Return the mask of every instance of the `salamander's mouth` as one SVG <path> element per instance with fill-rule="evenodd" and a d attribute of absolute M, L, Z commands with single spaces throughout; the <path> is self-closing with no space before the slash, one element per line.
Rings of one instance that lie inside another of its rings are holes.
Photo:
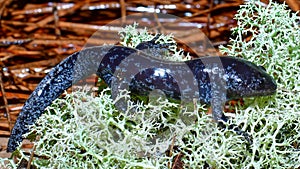
<path fill-rule="evenodd" d="M 271 95 L 276 93 L 277 87 L 276 81 L 271 77 L 268 77 L 266 81 L 268 82 L 265 82 L 264 87 L 265 95 Z"/>
<path fill-rule="evenodd" d="M 248 91 L 247 93 L 247 91 L 243 93 L 241 93 L 241 97 L 248 97 L 261 96 L 265 96 L 272 95 L 276 93 L 276 89 L 272 89 L 273 88 L 269 89 L 260 90 L 252 91 Z"/>

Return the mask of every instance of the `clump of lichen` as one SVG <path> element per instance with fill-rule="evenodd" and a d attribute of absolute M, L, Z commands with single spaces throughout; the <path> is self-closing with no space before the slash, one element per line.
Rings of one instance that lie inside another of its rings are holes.
<path fill-rule="evenodd" d="M 271 100 L 265 100 L 264 98 L 248 99 L 246 104 L 255 106 L 248 106 L 236 119 L 237 123 L 244 123 L 245 129 L 250 132 L 254 139 L 254 142 L 247 154 L 246 162 L 243 168 L 265 168 L 269 167 L 276 168 L 296 168 L 300 166 L 300 122 L 300 47 L 299 38 L 300 40 L 299 18 L 296 13 L 291 13 L 291 11 L 286 9 L 287 6 L 271 2 L 266 6 L 257 5 L 255 0 L 248 3 L 242 6 L 234 18 L 238 21 L 237 27 L 232 29 L 235 38 L 230 40 L 230 45 L 226 48 L 222 46 L 221 50 L 228 55 L 242 57 L 257 64 L 265 67 L 268 73 L 274 77 L 278 86 L 277 94 Z M 246 36 L 252 37 L 246 41 Z"/>
<path fill-rule="evenodd" d="M 143 42 L 149 41 L 157 37 L 158 35 L 158 39 L 155 42 L 158 44 L 169 44 L 164 48 L 167 48 L 167 51 L 157 56 L 161 59 L 173 61 L 181 61 L 190 60 L 191 58 L 192 57 L 188 54 L 190 53 L 185 53 L 183 49 L 178 47 L 173 35 L 171 34 L 166 35 L 162 34 L 151 34 L 146 28 L 142 29 L 138 28 L 138 23 L 134 23 L 133 25 L 128 25 L 119 32 L 120 38 L 121 38 L 121 42 L 120 43 L 124 46 L 134 48 L 138 45 Z M 157 50 L 159 49 L 154 49 Z"/>
<path fill-rule="evenodd" d="M 67 94 L 65 98 L 55 100 L 51 107 L 48 107 L 44 115 L 30 128 L 31 132 L 27 135 L 38 135 L 42 136 L 35 142 L 36 148 L 35 152 L 40 158 L 36 157 L 33 161 L 34 165 L 39 167 L 54 168 L 131 168 L 135 167 L 144 168 L 156 168 L 162 164 L 154 160 L 157 155 L 161 155 L 160 161 L 169 161 L 169 158 L 162 155 L 173 138 L 168 135 L 158 135 L 157 132 L 165 127 L 154 124 L 159 120 L 161 125 L 168 125 L 169 128 L 165 128 L 165 133 L 172 133 L 167 130 L 176 130 L 175 126 L 169 126 L 167 117 L 175 112 L 173 112 L 166 108 L 176 106 L 166 101 L 161 101 L 159 105 L 154 106 L 149 104 L 148 105 L 136 104 L 128 100 L 127 111 L 121 112 L 114 106 L 118 100 L 129 96 L 126 91 L 122 92 L 116 100 L 112 100 L 105 90 L 96 97 L 83 91 Z M 159 144 L 155 143 L 160 137 Z M 148 155 L 149 159 L 145 160 Z"/>
<path fill-rule="evenodd" d="M 188 111 L 183 107 L 165 100 L 160 100 L 146 104 L 138 104 L 128 101 L 127 111 L 120 111 L 114 107 L 115 101 L 104 91 L 98 96 L 93 96 L 84 92 L 75 92 L 68 94 L 62 99 L 57 99 L 31 129 L 31 132 L 26 136 L 39 135 L 35 143 L 36 147 L 35 153 L 37 156 L 33 158 L 33 164 L 41 168 L 171 168 L 175 161 L 181 160 L 184 168 L 300 168 L 300 96 L 299 92 L 300 74 L 300 50 L 299 41 L 300 37 L 299 20 L 296 15 L 287 10 L 285 5 L 281 5 L 271 2 L 265 7 L 255 1 L 251 1 L 241 7 L 236 16 L 239 25 L 232 30 L 236 38 L 232 39 L 228 47 L 220 49 L 227 54 L 242 57 L 265 67 L 270 74 L 276 79 L 278 86 L 278 93 L 274 96 L 246 99 L 245 107 L 236 107 L 236 117 L 230 120 L 229 124 L 236 124 L 253 137 L 253 144 L 249 145 L 242 137 L 231 130 L 218 128 L 216 124 L 211 121 L 211 117 L 205 114 L 206 111 L 203 106 L 195 103 L 195 111 Z M 150 40 L 154 37 L 145 30 L 140 32 L 135 29 L 136 25 L 125 27 L 122 34 L 122 45 L 134 47 L 139 43 L 146 40 Z M 123 91 L 117 99 L 128 98 L 128 92 Z M 22 158 L 29 159 L 29 156 L 19 149 L 19 154 Z M 251 35 L 251 39 L 247 41 L 244 39 L 245 35 Z M 10 163 L 8 167 L 15 168 L 15 164 Z M 173 153 L 165 153 L 169 151 Z"/>

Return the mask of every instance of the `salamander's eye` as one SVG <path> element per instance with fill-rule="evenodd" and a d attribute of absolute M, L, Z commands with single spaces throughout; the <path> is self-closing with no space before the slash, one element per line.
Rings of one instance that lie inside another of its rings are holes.
<path fill-rule="evenodd" d="M 258 66 L 259 68 L 265 71 L 267 70 L 262 66 Z"/>

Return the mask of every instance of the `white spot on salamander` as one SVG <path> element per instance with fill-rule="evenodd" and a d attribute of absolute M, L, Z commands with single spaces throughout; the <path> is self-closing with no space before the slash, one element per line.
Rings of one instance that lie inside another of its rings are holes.
<path fill-rule="evenodd" d="M 214 67 L 213 69 L 212 67 L 212 73 L 214 74 L 218 74 L 219 70 L 219 68 L 218 67 Z"/>
<path fill-rule="evenodd" d="M 39 97 L 42 93 L 42 90 L 39 90 L 37 94 L 38 94 Z"/>
<path fill-rule="evenodd" d="M 211 68 L 204 68 L 203 71 L 204 72 L 211 74 L 209 73 L 216 74 L 220 74 L 218 73 L 222 72 L 218 67 L 215 67 Z"/>
<path fill-rule="evenodd" d="M 158 68 L 154 70 L 154 75 L 157 76 L 161 76 L 161 77 L 166 75 L 166 73 L 169 73 L 168 70 L 163 69 L 159 68 Z"/>

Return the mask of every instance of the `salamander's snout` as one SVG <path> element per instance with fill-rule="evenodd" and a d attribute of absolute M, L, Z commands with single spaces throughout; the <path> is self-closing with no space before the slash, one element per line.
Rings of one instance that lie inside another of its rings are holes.
<path fill-rule="evenodd" d="M 265 95 L 270 95 L 276 93 L 277 85 L 275 81 L 272 77 L 268 75 L 270 77 L 265 78 L 264 85 L 263 87 L 265 91 Z"/>
<path fill-rule="evenodd" d="M 275 93 L 276 93 L 277 86 L 276 82 L 272 76 L 267 73 L 265 68 L 262 66 L 257 66 L 252 63 L 248 65 L 248 70 L 245 77 L 245 84 L 243 85 L 247 86 L 248 90 L 246 88 L 246 92 L 242 94 L 244 94 L 244 96 L 260 96 L 271 95 Z"/>
<path fill-rule="evenodd" d="M 262 77 L 262 80 L 260 88 L 264 90 L 266 95 L 273 94 L 276 92 L 277 86 L 276 81 L 267 73 L 265 68 L 262 66 L 256 66 L 261 69 L 259 70 L 261 71 L 256 72 L 259 74 L 257 75 Z"/>

